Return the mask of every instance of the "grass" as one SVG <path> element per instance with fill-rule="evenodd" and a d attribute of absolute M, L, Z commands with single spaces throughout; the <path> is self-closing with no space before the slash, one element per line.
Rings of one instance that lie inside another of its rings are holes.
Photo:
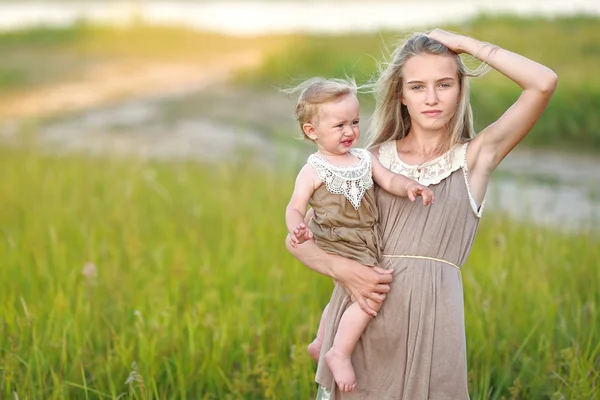
<path fill-rule="evenodd" d="M 51 157 L 29 149 L 20 150 L 0 148 L 0 199 L 0 283 L 0 397 L 25 399 L 102 398 L 159 399 L 308 399 L 314 396 L 314 366 L 304 349 L 316 331 L 318 319 L 332 287 L 331 281 L 306 269 L 285 252 L 283 214 L 293 183 L 293 172 L 283 167 L 276 173 L 255 169 L 251 163 L 235 167 L 79 156 Z M 472 399 L 589 399 L 600 395 L 600 332 L 598 280 L 599 238 L 588 235 L 568 235 L 529 226 L 487 213 L 464 272 L 470 388 Z"/>

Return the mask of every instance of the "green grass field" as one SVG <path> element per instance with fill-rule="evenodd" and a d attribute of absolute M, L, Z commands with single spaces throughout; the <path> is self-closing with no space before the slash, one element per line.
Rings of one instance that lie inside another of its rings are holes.
<path fill-rule="evenodd" d="M 283 170 L 274 175 L 245 164 L 234 167 L 219 167 L 190 163 L 163 163 L 129 159 L 44 156 L 33 150 L 0 149 L 0 199 L 0 283 L 0 397 L 8 399 L 311 399 L 315 392 L 313 364 L 304 350 L 316 330 L 321 308 L 326 304 L 333 283 L 302 266 L 284 250 L 284 209 L 293 184 L 293 172 Z M 600 395 L 600 320 L 598 316 L 600 239 L 589 235 L 567 235 L 527 226 L 487 213 L 464 272 L 470 388 L 472 399 L 591 399 Z"/>

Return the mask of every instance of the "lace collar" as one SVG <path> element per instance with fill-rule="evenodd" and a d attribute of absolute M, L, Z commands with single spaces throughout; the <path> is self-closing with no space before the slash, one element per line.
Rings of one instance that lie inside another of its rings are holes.
<path fill-rule="evenodd" d="M 306 162 L 313 167 L 318 178 L 325 184 L 328 191 L 333 194 L 343 194 L 350 202 L 354 208 L 358 210 L 362 199 L 367 190 L 373 186 L 372 172 L 371 155 L 366 149 L 350 149 L 350 153 L 359 159 L 359 162 L 351 166 L 341 166 L 333 165 L 318 153 L 311 154 Z"/>
<path fill-rule="evenodd" d="M 416 165 L 406 164 L 399 158 L 396 146 L 396 141 L 390 141 L 381 145 L 379 149 L 379 159 L 383 166 L 395 173 L 399 173 L 413 179 L 426 186 L 437 184 L 449 176 L 455 171 L 465 166 L 466 158 L 466 149 L 467 143 L 463 144 L 458 144 L 448 151 L 435 159 Z"/>
<path fill-rule="evenodd" d="M 426 186 L 437 184 L 448 177 L 455 171 L 462 168 L 467 192 L 472 210 L 479 219 L 481 217 L 485 203 L 485 195 L 480 206 L 478 207 L 471 193 L 468 176 L 468 167 L 466 161 L 466 152 L 468 143 L 458 144 L 447 152 L 434 159 L 418 165 L 405 164 L 399 157 L 396 146 L 396 141 L 390 141 L 381 145 L 379 149 L 379 159 L 383 166 L 395 173 L 401 174 L 413 179 Z"/>

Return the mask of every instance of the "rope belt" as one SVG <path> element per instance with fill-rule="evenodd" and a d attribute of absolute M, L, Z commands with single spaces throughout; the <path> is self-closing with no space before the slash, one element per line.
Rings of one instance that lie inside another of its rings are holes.
<path fill-rule="evenodd" d="M 451 266 L 460 271 L 462 269 L 453 263 L 446 260 L 426 256 L 406 255 L 385 255 L 385 254 L 381 257 L 396 258 L 405 258 L 422 259 L 431 260 L 441 262 Z"/>

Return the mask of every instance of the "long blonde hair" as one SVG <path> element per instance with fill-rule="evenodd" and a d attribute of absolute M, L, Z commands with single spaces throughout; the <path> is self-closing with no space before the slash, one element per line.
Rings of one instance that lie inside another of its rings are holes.
<path fill-rule="evenodd" d="M 439 151 L 447 150 L 455 144 L 468 141 L 475 136 L 472 112 L 470 101 L 470 91 L 469 78 L 484 75 L 490 68 L 484 63 L 474 70 L 470 70 L 464 63 L 460 56 L 441 43 L 428 37 L 424 34 L 418 33 L 408 38 L 403 44 L 396 47 L 391 56 L 391 61 L 381 63 L 379 77 L 375 83 L 369 86 L 376 96 L 376 107 L 372 117 L 370 128 L 367 134 L 367 147 L 373 147 L 388 141 L 401 139 L 407 135 L 411 128 L 411 120 L 407 107 L 401 103 L 402 92 L 403 70 L 406 61 L 411 57 L 422 53 L 453 57 L 456 61 L 460 92 L 458 106 L 454 116 L 449 122 L 447 139 L 441 144 Z"/>

